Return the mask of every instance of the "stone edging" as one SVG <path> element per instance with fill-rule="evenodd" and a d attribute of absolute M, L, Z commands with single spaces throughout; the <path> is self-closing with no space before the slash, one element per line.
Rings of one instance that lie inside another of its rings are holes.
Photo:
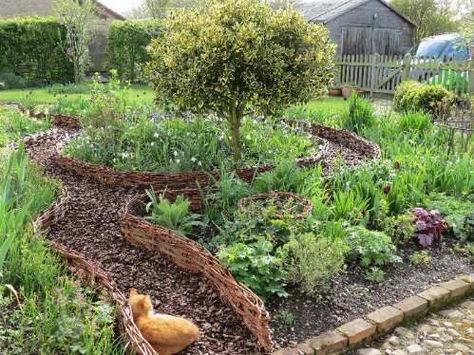
<path fill-rule="evenodd" d="M 389 306 L 382 307 L 361 317 L 346 323 L 333 330 L 327 331 L 315 337 L 298 344 L 294 347 L 281 349 L 271 355 L 323 355 L 342 352 L 348 349 L 361 345 L 366 342 L 383 335 L 406 321 L 422 317 L 429 312 L 436 310 L 448 303 L 458 300 L 474 292 L 474 274 L 469 275 L 462 275 L 450 281 L 437 284 L 413 296 L 408 297 L 399 302 Z"/>

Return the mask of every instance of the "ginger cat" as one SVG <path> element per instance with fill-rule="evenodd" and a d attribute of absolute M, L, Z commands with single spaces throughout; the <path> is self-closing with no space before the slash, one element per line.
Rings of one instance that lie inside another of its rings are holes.
<path fill-rule="evenodd" d="M 171 355 L 179 352 L 187 347 L 199 338 L 199 328 L 193 323 L 183 318 L 164 314 L 154 314 L 150 296 L 139 294 L 135 288 L 130 289 L 129 302 L 132 310 L 133 318 L 142 335 L 160 355 Z"/>

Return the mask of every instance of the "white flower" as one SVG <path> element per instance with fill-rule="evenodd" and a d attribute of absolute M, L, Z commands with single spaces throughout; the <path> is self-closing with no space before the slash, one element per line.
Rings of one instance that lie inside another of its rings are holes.
<path fill-rule="evenodd" d="M 178 152 L 175 150 L 173 153 L 175 157 L 178 156 Z"/>
<path fill-rule="evenodd" d="M 156 131 L 153 135 L 154 138 L 158 138 L 159 136 L 159 135 Z"/>
<path fill-rule="evenodd" d="M 194 157 L 193 156 L 190 160 L 192 161 L 190 162 L 194 162 L 192 163 L 196 162 L 197 159 Z"/>
<path fill-rule="evenodd" d="M 180 162 L 179 158 L 178 160 L 177 158 L 176 163 L 179 164 Z"/>
<path fill-rule="evenodd" d="M 150 146 L 154 146 L 154 142 L 152 142 L 151 141 Z"/>
<path fill-rule="evenodd" d="M 200 160 L 198 163 L 198 166 L 202 166 L 202 164 Z"/>

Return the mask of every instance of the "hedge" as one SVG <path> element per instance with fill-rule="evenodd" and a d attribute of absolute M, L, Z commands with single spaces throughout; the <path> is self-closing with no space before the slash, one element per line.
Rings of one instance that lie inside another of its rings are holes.
<path fill-rule="evenodd" d="M 162 31 L 162 23 L 158 20 L 128 20 L 126 21 L 113 21 L 110 27 L 108 37 L 108 61 L 109 67 L 117 70 L 119 75 L 123 79 L 127 79 L 134 82 L 140 79 L 140 66 L 148 61 L 148 56 L 146 48 L 150 43 L 152 38 L 160 35 Z"/>
<path fill-rule="evenodd" d="M 59 45 L 61 38 L 65 38 L 66 32 L 65 27 L 52 17 L 24 17 L 20 18 L 4 19 L 0 20 L 0 73 L 12 73 L 25 79 L 29 84 L 41 82 L 68 82 L 72 81 L 74 76 L 72 63 L 68 59 L 64 51 Z"/>

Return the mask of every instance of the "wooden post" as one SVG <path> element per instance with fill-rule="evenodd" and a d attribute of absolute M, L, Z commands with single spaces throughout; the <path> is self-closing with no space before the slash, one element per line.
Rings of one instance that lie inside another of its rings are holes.
<path fill-rule="evenodd" d="M 408 52 L 403 58 L 402 69 L 402 76 L 401 78 L 402 82 L 410 79 L 410 74 L 412 57 L 411 56 Z"/>
<path fill-rule="evenodd" d="M 378 64 L 380 55 L 376 53 L 376 54 L 371 55 L 370 59 L 371 69 L 371 75 L 370 92 L 370 96 L 372 97 L 377 86 L 378 71 L 377 64 Z"/>

